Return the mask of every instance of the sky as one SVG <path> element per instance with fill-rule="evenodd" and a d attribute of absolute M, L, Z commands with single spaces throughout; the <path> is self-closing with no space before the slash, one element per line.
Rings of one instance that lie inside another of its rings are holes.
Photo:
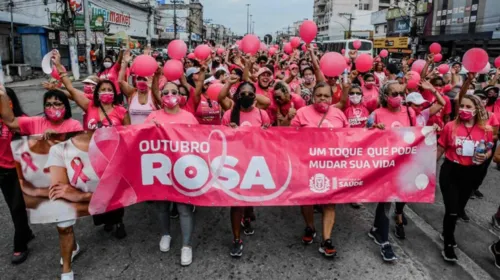
<path fill-rule="evenodd" d="M 255 33 L 262 38 L 266 34 L 271 34 L 274 38 L 276 35 L 276 31 L 281 31 L 289 25 L 292 26 L 293 22 L 306 19 L 312 19 L 314 0 L 200 0 L 204 7 L 204 19 L 212 19 L 211 23 L 223 25 L 230 28 L 234 32 L 239 35 L 244 35 L 247 30 L 247 8 L 246 4 L 250 4 L 250 14 L 253 15 L 252 21 L 255 21 Z"/>

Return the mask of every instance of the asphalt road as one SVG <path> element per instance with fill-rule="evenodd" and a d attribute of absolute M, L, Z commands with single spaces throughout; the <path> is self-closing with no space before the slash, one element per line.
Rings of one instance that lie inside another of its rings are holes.
<path fill-rule="evenodd" d="M 411 204 L 405 210 L 410 222 L 406 228 L 407 240 L 399 241 L 391 234 L 391 239 L 399 260 L 393 264 L 386 264 L 381 259 L 379 247 L 368 238 L 367 233 L 373 221 L 374 205 L 369 205 L 356 211 L 348 205 L 339 205 L 337 209 L 337 220 L 332 239 L 338 250 L 338 256 L 334 259 L 326 259 L 318 253 L 320 237 L 311 245 L 305 246 L 300 242 L 304 224 L 298 207 L 256 207 L 257 220 L 254 224 L 256 232 L 254 236 L 244 238 L 245 246 L 243 258 L 233 260 L 229 255 L 232 238 L 228 208 L 197 208 L 195 230 L 193 240 L 193 263 L 188 267 L 180 267 L 180 232 L 178 220 L 172 222 L 172 247 L 169 253 L 160 253 L 158 245 L 161 238 L 155 205 L 144 203 L 127 208 L 124 220 L 128 235 L 124 240 L 117 240 L 99 227 L 94 227 L 91 218 L 80 219 L 75 228 L 76 237 L 83 251 L 75 261 L 73 268 L 76 279 L 437 279 L 500 279 L 500 270 L 495 267 L 487 246 L 500 237 L 500 232 L 493 229 L 489 223 L 500 202 L 500 192 L 498 188 L 500 173 L 492 165 L 481 190 L 485 195 L 484 199 L 470 201 L 467 209 L 472 221 L 468 223 L 459 222 L 456 233 L 459 262 L 453 266 L 444 262 L 440 253 L 443 244 L 439 238 L 444 211 L 439 186 L 436 190 L 436 202 L 432 204 Z M 36 238 L 30 243 L 31 253 L 27 261 L 19 266 L 10 265 L 13 235 L 13 226 L 4 200 L 0 199 L 0 223 L 2 227 L 0 237 L 0 279 L 57 279 L 60 274 L 58 237 L 55 225 L 32 225 Z M 27 113 L 32 115 L 41 113 L 43 89 L 38 86 L 15 88 Z M 316 227 L 321 230 L 321 215 L 316 213 Z M 73 111 L 76 119 L 81 119 L 81 110 L 75 107 Z"/>

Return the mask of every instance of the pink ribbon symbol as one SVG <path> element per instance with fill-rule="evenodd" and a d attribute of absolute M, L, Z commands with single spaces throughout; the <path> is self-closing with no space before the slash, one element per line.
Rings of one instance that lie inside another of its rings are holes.
<path fill-rule="evenodd" d="M 83 164 L 83 163 L 79 157 L 75 157 L 71 162 L 71 166 L 73 169 L 75 173 L 74 174 L 71 181 L 71 185 L 76 186 L 79 177 L 84 183 L 85 183 L 90 180 L 83 172 L 84 165 Z"/>
<path fill-rule="evenodd" d="M 31 155 L 27 152 L 25 152 L 21 154 L 21 157 L 22 159 L 27 165 L 24 170 L 24 172 L 26 172 L 28 168 L 28 167 L 32 169 L 35 173 L 38 169 L 37 166 L 33 163 Z"/>

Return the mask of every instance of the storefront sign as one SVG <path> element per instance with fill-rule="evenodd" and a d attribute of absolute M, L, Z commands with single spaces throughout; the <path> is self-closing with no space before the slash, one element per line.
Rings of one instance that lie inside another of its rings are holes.
<path fill-rule="evenodd" d="M 90 8 L 92 12 L 92 17 L 94 18 L 95 16 L 102 15 L 104 19 L 104 21 L 113 24 L 119 25 L 130 26 L 131 19 L 130 14 L 125 14 L 120 12 L 110 11 L 104 8 L 94 5 L 96 4 L 90 3 Z"/>
<path fill-rule="evenodd" d="M 406 33 L 410 32 L 410 23 L 409 18 L 407 19 L 399 19 L 395 20 L 394 27 L 394 33 Z"/>
<path fill-rule="evenodd" d="M 388 49 L 388 52 L 391 53 L 397 53 L 408 54 L 412 54 L 412 50 L 408 49 Z"/>
<path fill-rule="evenodd" d="M 399 8 L 394 8 L 396 9 L 389 9 L 387 13 L 386 19 L 388 20 L 403 17 L 408 15 L 403 9 Z"/>
<path fill-rule="evenodd" d="M 389 37 L 387 38 L 374 39 L 374 45 L 373 47 L 378 49 L 385 48 L 408 49 L 409 39 L 408 37 Z"/>

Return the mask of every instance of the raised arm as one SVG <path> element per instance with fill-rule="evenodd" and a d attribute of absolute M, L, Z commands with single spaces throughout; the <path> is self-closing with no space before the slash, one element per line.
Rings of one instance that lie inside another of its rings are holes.
<path fill-rule="evenodd" d="M 251 59 L 247 59 L 245 66 L 243 70 L 243 81 L 252 82 L 251 78 L 253 66 L 256 61 L 256 58 L 253 56 L 249 58 Z"/>
<path fill-rule="evenodd" d="M 4 124 L 12 130 L 18 131 L 19 130 L 19 126 L 18 121 L 14 114 L 12 109 L 10 106 L 10 98 L 9 98 L 3 85 L 0 85 L 0 115 Z"/>
<path fill-rule="evenodd" d="M 315 54 L 314 55 L 314 50 L 312 46 L 309 43 L 308 48 L 308 50 L 311 56 L 311 58 L 317 82 L 325 82 L 326 80 L 322 72 L 321 72 L 318 60 Z"/>
<path fill-rule="evenodd" d="M 239 77 L 236 75 L 231 75 L 228 82 L 226 83 L 220 92 L 218 96 L 218 101 L 221 107 L 224 111 L 227 111 L 231 109 L 233 105 L 233 103 L 229 96 L 230 89 L 237 81 Z"/>
<path fill-rule="evenodd" d="M 348 81 L 347 83 L 343 83 L 342 86 L 342 93 L 340 101 L 336 104 L 334 106 L 339 109 L 343 111 L 345 108 L 347 104 L 348 99 L 348 95 L 351 88 L 351 83 Z"/>
<path fill-rule="evenodd" d="M 153 98 L 155 105 L 158 109 L 161 108 L 162 101 L 161 98 L 161 89 L 159 89 L 159 80 L 162 74 L 162 70 L 159 66 L 153 77 L 152 85 L 151 90 L 152 90 Z"/>
<path fill-rule="evenodd" d="M 455 112 L 458 112 L 459 110 L 460 104 L 463 97 L 466 93 L 471 83 L 475 76 L 475 73 L 473 73 L 469 72 L 467 75 L 467 79 L 463 84 L 458 96 L 455 109 L 456 109 Z"/>
<path fill-rule="evenodd" d="M 420 74 L 422 78 L 428 77 L 427 76 L 427 74 L 429 66 L 434 62 L 434 54 L 431 53 L 427 55 L 426 63 Z"/>
<path fill-rule="evenodd" d="M 82 110 L 87 111 L 90 102 L 85 96 L 83 92 L 73 87 L 71 80 L 67 77 L 67 72 L 65 72 L 63 67 L 60 61 L 60 55 L 58 51 L 54 50 L 53 52 L 54 60 L 55 65 L 57 70 L 60 74 L 61 80 L 69 93 L 70 93 L 71 97 L 71 99 L 75 101 L 80 108 L 82 108 Z"/>
<path fill-rule="evenodd" d="M 489 85 L 494 86 L 496 85 L 500 77 L 500 68 L 498 68 L 494 77 L 489 81 Z"/>
<path fill-rule="evenodd" d="M 432 116 L 438 113 L 446 104 L 446 102 L 442 95 L 434 88 L 430 82 L 423 79 L 422 78 L 420 85 L 424 90 L 428 90 L 432 92 L 432 93 L 436 99 L 437 102 L 431 105 L 429 113 L 431 114 L 428 116 Z"/>
<path fill-rule="evenodd" d="M 129 85 L 128 81 L 125 80 L 126 72 L 128 66 L 132 59 L 130 53 L 130 49 L 127 49 L 122 56 L 122 60 L 118 77 L 119 85 L 122 92 L 125 96 L 129 97 L 133 94 L 135 93 L 136 89 L 133 87 Z"/>

